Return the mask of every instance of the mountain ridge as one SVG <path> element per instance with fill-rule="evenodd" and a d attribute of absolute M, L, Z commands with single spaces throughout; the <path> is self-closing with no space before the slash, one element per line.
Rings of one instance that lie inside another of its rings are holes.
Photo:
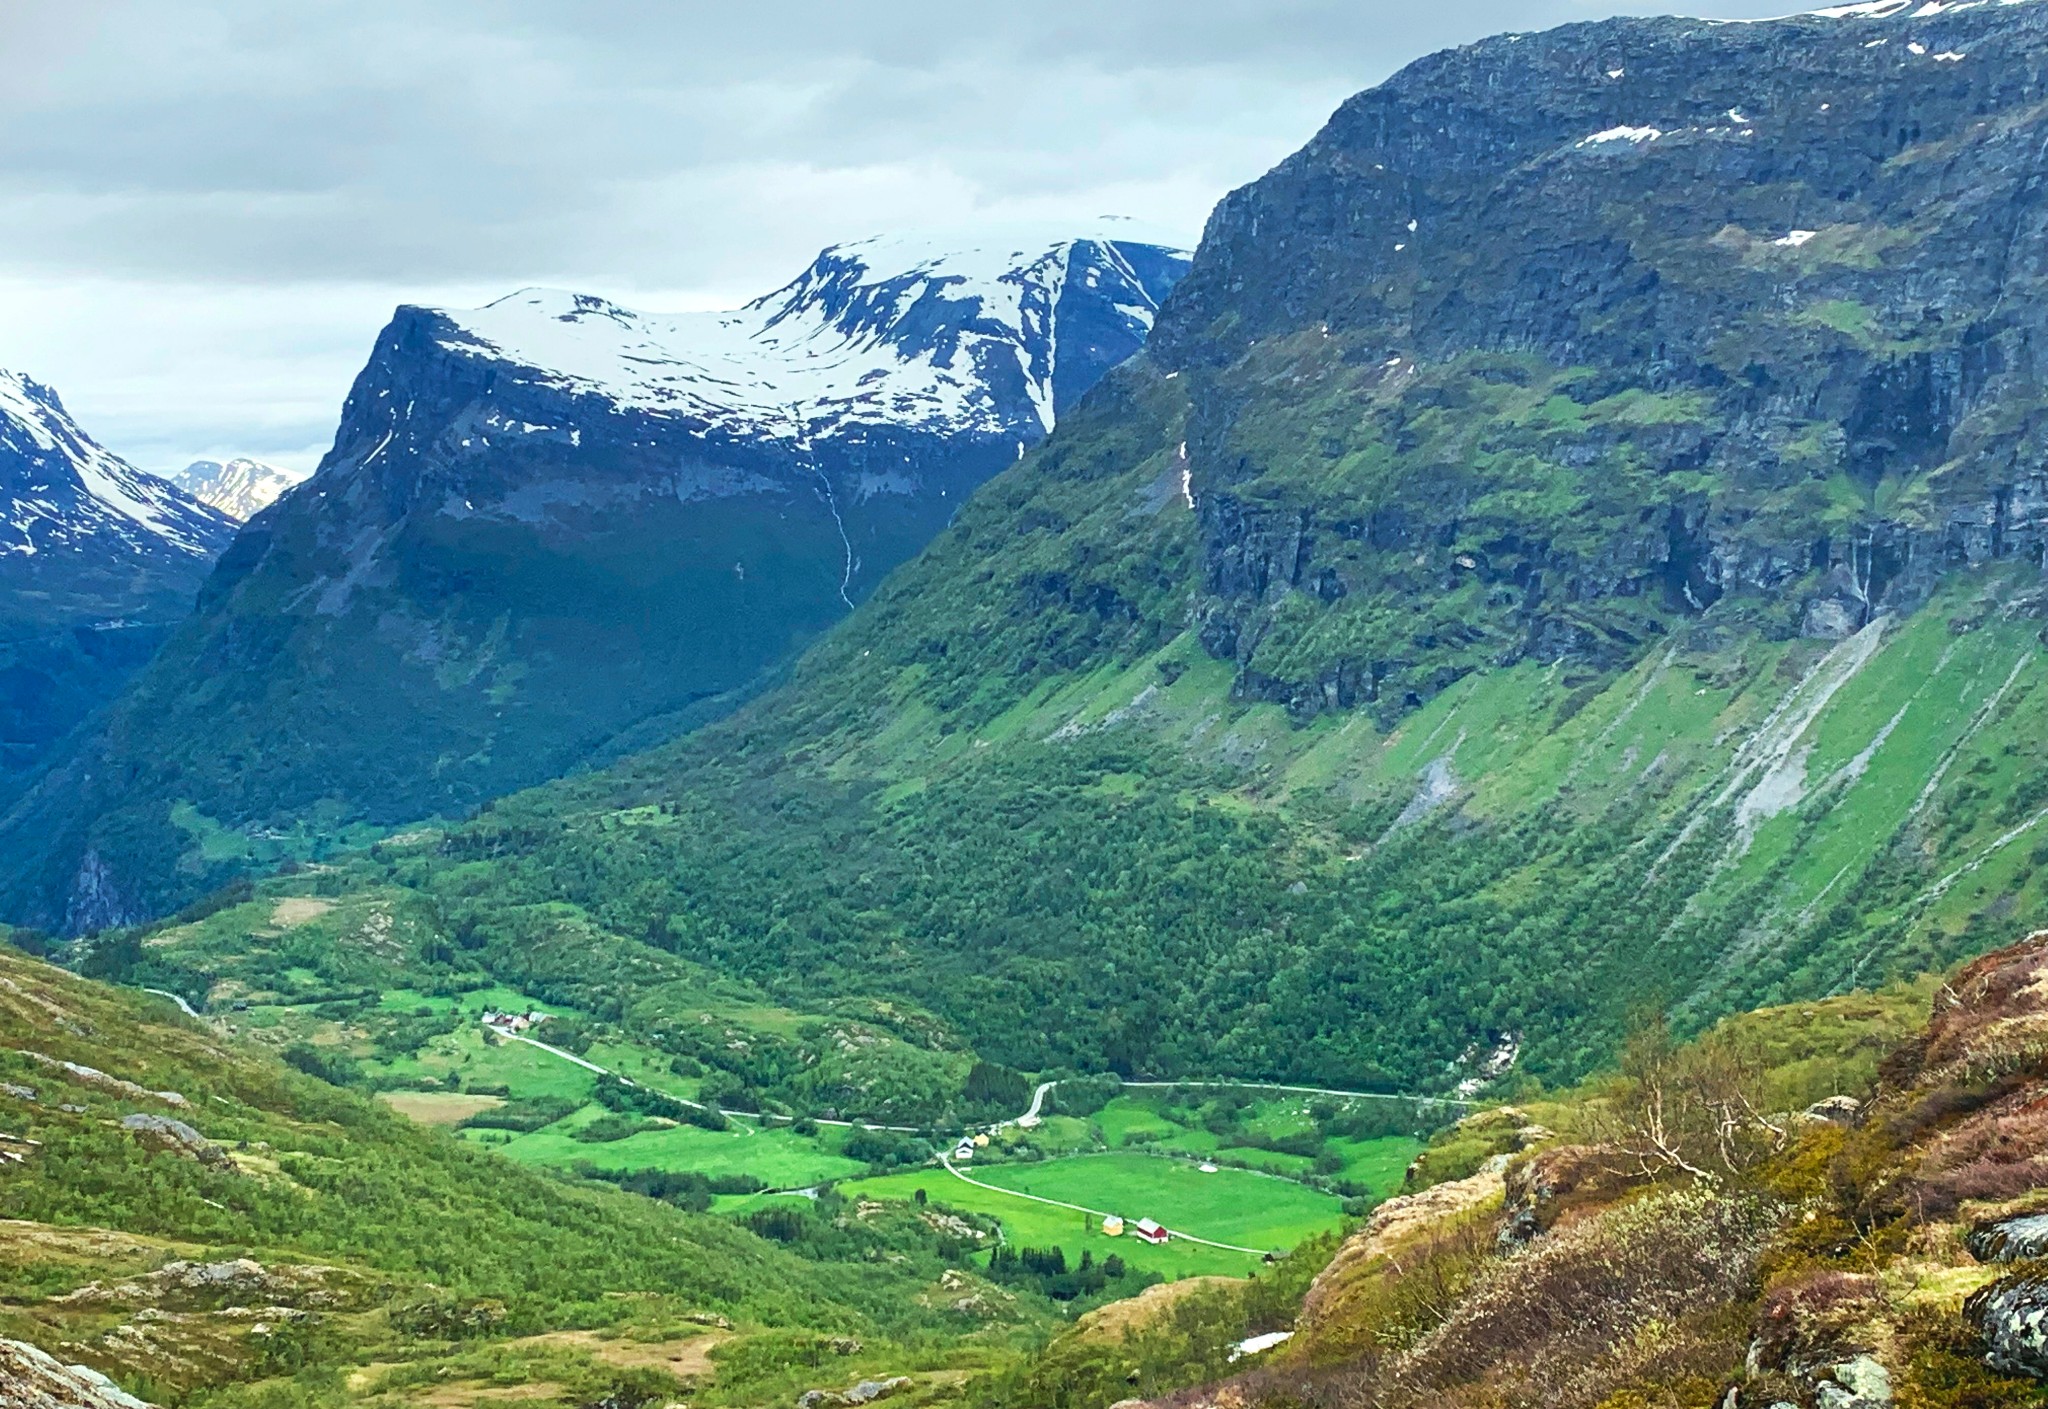
<path fill-rule="evenodd" d="M 223 461 L 197 460 L 166 477 L 200 501 L 239 522 L 245 522 L 308 476 L 244 456 Z"/>
<path fill-rule="evenodd" d="M 569 771 L 624 736 L 653 740 L 719 713 L 797 646 L 845 615 L 886 569 L 920 549 L 978 485 L 1037 441 L 1062 405 L 1143 342 L 1154 306 L 1185 263 L 1174 251 L 1069 238 L 1041 248 L 1005 244 L 941 259 L 916 251 L 907 270 L 869 269 L 874 243 L 826 251 L 809 274 L 745 314 L 754 335 L 724 345 L 718 378 L 648 337 L 719 332 L 734 313 L 665 321 L 579 296 L 521 295 L 475 314 L 400 307 L 351 391 L 334 447 L 310 481 L 247 525 L 205 583 L 196 613 L 93 736 L 81 740 L 21 802 L 4 829 L 31 842 L 41 899 L 16 913 L 50 927 L 130 921 L 244 866 L 327 846 L 347 828 L 462 814 L 492 796 Z M 729 376 L 762 345 L 770 362 L 809 368 L 821 390 L 816 415 L 787 415 L 768 397 L 782 373 Z M 363 728 L 398 713 L 403 732 Z M 737 410 L 705 413 L 724 394 Z"/>
<path fill-rule="evenodd" d="M 0 370 L 0 799 L 10 794 L 73 727 L 111 700 L 187 611 L 212 560 L 234 533 L 233 523 L 168 482 L 137 469 L 98 445 L 73 419 L 54 390 L 19 373 Z"/>
<path fill-rule="evenodd" d="M 1959 259 L 2044 227 L 2027 160 L 2048 28 L 2038 7 L 1714 29 L 1670 21 L 1605 21 L 1429 60 L 1360 101 L 1302 157 L 1231 201 L 1159 320 L 1157 343 L 1106 377 L 1044 445 L 985 484 L 931 543 L 734 718 L 608 768 L 503 799 L 404 858 L 360 863 L 381 884 L 402 874 L 483 929 L 547 928 L 550 905 L 799 997 L 888 992 L 940 1014 L 994 1061 L 1160 1075 L 1216 1070 L 1326 1085 L 1420 1089 L 1511 1035 L 1543 1080 L 1571 1078 L 1602 1061 L 1637 1005 L 1668 1007 L 1684 1022 L 1954 962 L 2004 926 L 2046 921 L 2048 758 L 2026 722 L 2041 701 L 2044 592 L 2031 517 L 1980 513 L 2025 504 L 2043 413 L 2030 376 L 2039 262 Z M 1606 96 L 1612 70 L 1659 78 L 1658 111 L 1721 113 L 1738 82 L 1757 111 L 1857 111 L 1856 142 L 1785 119 L 1768 145 L 1727 122 L 1693 146 L 1596 138 L 1648 103 Z M 1380 127 L 1454 155 L 1384 194 Z M 1567 115 L 1527 134 L 1504 120 L 1528 89 Z M 1427 229 L 1444 267 L 1380 276 Z M 1923 323 L 1923 286 L 1944 291 L 1946 318 Z M 1885 105 L 1911 103 L 1922 131 L 1895 126 Z M 1801 200 L 1856 219 L 1806 220 Z"/>

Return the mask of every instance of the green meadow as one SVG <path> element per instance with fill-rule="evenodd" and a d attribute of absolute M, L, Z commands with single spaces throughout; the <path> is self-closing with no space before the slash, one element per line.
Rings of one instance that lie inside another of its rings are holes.
<path fill-rule="evenodd" d="M 1063 1247 L 1072 1261 L 1088 1250 L 1099 1259 L 1115 1251 L 1131 1265 L 1170 1278 L 1197 1275 L 1242 1275 L 1261 1265 L 1260 1256 L 1176 1240 L 1162 1247 L 1146 1244 L 1127 1234 L 1113 1239 L 1099 1232 L 1099 1218 L 1011 1196 L 1010 1190 L 1120 1214 L 1130 1221 L 1148 1217 L 1177 1230 L 1215 1241 L 1282 1252 L 1313 1235 L 1339 1227 L 1342 1221 L 1341 1200 L 1280 1177 L 1226 1168 L 1204 1175 L 1195 1163 L 1175 1158 L 1125 1152 L 976 1167 L 970 1177 L 998 1188 L 979 1188 L 936 1168 L 840 1184 L 846 1195 L 879 1199 L 912 1200 L 921 1189 L 932 1204 L 993 1216 L 1001 1221 L 1006 1241 L 1016 1246 Z"/>

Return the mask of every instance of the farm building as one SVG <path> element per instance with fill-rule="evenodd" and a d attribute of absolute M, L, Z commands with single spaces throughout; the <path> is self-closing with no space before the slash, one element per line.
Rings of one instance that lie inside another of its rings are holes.
<path fill-rule="evenodd" d="M 1104 1235 L 1111 1237 L 1121 1236 L 1125 1230 L 1124 1220 L 1118 1215 L 1108 1215 L 1103 1218 L 1101 1230 Z"/>
<path fill-rule="evenodd" d="M 972 1141 L 962 1140 L 952 1153 L 954 1159 L 961 1161 L 970 1161 L 974 1156 L 976 1147 Z"/>
<path fill-rule="evenodd" d="M 1131 1231 L 1140 1239 L 1150 1244 L 1163 1245 L 1169 1241 L 1169 1233 L 1165 1228 L 1149 1218 L 1139 1220 L 1131 1226 Z"/>
<path fill-rule="evenodd" d="M 485 1026 L 501 1033 L 519 1035 L 548 1021 L 549 1015 L 536 1010 L 528 1013 L 510 1013 L 491 1010 L 484 1013 L 481 1019 Z"/>

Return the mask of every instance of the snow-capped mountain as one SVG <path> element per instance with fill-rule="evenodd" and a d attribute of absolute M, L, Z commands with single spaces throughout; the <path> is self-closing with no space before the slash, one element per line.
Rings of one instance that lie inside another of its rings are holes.
<path fill-rule="evenodd" d="M 307 473 L 290 470 L 244 456 L 224 461 L 198 460 L 166 477 L 196 499 L 236 521 L 244 522 L 272 503 L 286 491 L 307 478 Z"/>
<path fill-rule="evenodd" d="M 205 560 L 222 549 L 234 531 L 231 521 L 165 480 L 135 468 L 100 446 L 75 424 L 54 390 L 17 373 L 0 370 L 0 558 L 66 550 L 180 555 Z"/>
<path fill-rule="evenodd" d="M 1001 241 L 952 250 L 897 236 L 827 248 L 797 280 L 732 312 L 671 316 L 641 314 L 588 295 L 532 288 L 471 312 L 443 312 L 453 327 L 442 343 L 454 352 L 531 367 L 564 392 L 595 394 L 620 409 L 699 421 L 708 429 L 793 444 L 823 440 L 863 426 L 1038 438 L 1050 430 L 1059 410 L 1092 385 L 1106 364 L 1128 355 L 1148 333 L 1160 299 L 1185 267 L 1186 255 L 1160 247 L 1108 238 Z"/>
<path fill-rule="evenodd" d="M 592 295 L 526 290 L 474 311 L 399 308 L 349 394 L 334 445 L 311 480 L 250 520 L 214 570 L 195 611 L 56 780 L 23 802 L 11 835 L 34 835 L 46 923 L 84 929 L 148 911 L 226 875 L 164 820 L 177 799 L 234 828 L 457 815 L 493 797 L 713 718 L 924 547 L 978 487 L 1040 441 L 1110 369 L 1139 350 L 1188 256 L 1111 230 L 943 247 L 890 238 L 828 248 L 796 280 L 730 313 L 640 314 Z"/>
<path fill-rule="evenodd" d="M 0 796 L 44 759 L 53 743 L 111 699 L 187 612 L 214 558 L 234 534 L 234 523 L 160 478 L 142 472 L 101 447 L 72 420 L 55 391 L 21 375 L 0 370 Z"/>

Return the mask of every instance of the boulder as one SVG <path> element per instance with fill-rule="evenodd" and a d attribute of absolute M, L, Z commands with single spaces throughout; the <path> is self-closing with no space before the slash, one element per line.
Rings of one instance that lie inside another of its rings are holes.
<path fill-rule="evenodd" d="M 1854 1126 L 1860 1118 L 1862 1103 L 1855 1098 L 1844 1095 L 1834 1095 L 1815 1102 L 1801 1113 L 1803 1119 L 1814 1123 L 1829 1123 L 1847 1126 Z"/>
<path fill-rule="evenodd" d="M 33 1345 L 0 1338 L 0 1401 L 10 1409 L 152 1409 L 146 1402 L 124 1392 L 100 1373 L 82 1365 L 65 1365 Z"/>
<path fill-rule="evenodd" d="M 1979 1290 L 1965 1301 L 1963 1315 L 1981 1334 L 1987 1346 L 1986 1360 L 1992 1367 L 2006 1373 L 2048 1380 L 2048 1273 L 2023 1270 Z"/>
<path fill-rule="evenodd" d="M 1965 1236 L 1965 1244 L 1973 1256 L 1984 1263 L 2007 1263 L 2048 1256 L 2048 1213 L 2038 1213 L 1981 1222 Z"/>
<path fill-rule="evenodd" d="M 798 1409 L 848 1409 L 880 1400 L 912 1387 L 913 1381 L 907 1376 L 897 1376 L 882 1380 L 864 1380 L 848 1389 L 839 1391 L 819 1389 L 807 1390 L 797 1401 Z"/>
<path fill-rule="evenodd" d="M 222 1148 L 208 1140 L 193 1127 L 179 1120 L 149 1113 L 132 1113 L 122 1118 L 120 1125 L 151 1146 L 189 1157 L 211 1166 L 233 1168 L 233 1160 Z"/>

